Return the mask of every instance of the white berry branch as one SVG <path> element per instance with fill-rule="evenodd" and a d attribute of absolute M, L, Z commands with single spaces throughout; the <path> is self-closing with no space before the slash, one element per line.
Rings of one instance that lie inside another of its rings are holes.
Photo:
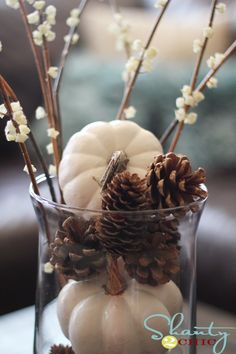
<path fill-rule="evenodd" d="M 116 119 L 120 119 L 119 120 L 123 119 L 124 113 L 125 108 L 126 110 L 131 95 L 142 66 L 145 56 L 146 51 L 149 47 L 151 43 L 159 25 L 163 16 L 165 13 L 171 1 L 172 0 L 168 0 L 162 8 L 160 13 L 149 36 L 143 50 L 136 69 L 134 73 L 129 81 L 122 100 Z"/>

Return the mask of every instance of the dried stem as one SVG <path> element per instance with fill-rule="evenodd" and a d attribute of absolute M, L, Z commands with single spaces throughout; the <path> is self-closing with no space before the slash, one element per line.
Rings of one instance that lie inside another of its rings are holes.
<path fill-rule="evenodd" d="M 27 13 L 23 0 L 19 0 L 20 10 L 21 14 L 25 27 L 28 39 L 30 44 L 37 70 L 40 83 L 40 85 L 46 109 L 48 110 L 48 100 L 46 90 L 45 88 L 44 77 L 43 67 L 42 67 L 39 49 L 36 46 L 34 42 L 31 27 L 28 22 L 27 17 Z"/>
<path fill-rule="evenodd" d="M 40 194 L 34 174 L 32 167 L 32 163 L 26 146 L 25 143 L 19 143 L 19 146 L 25 163 L 27 167 L 28 171 L 33 187 L 34 192 L 38 195 Z M 16 129 L 17 133 L 21 133 L 20 132 L 18 125 L 13 119 L 13 113 L 12 111 L 10 99 L 7 92 L 7 88 L 4 84 L 5 80 L 3 80 L 1 76 L 0 79 L 0 88 L 3 96 L 4 102 L 5 105 L 11 120 L 13 124 Z"/>
<path fill-rule="evenodd" d="M 29 136 L 30 139 L 36 154 L 44 173 L 46 177 L 51 196 L 53 201 L 56 202 L 56 197 L 53 185 L 49 175 L 48 169 L 43 157 L 43 156 L 37 143 L 32 132 L 33 131 L 30 131 Z M 0 78 L 3 83 L 8 97 L 10 97 L 12 100 L 16 102 L 19 101 L 18 98 L 13 90 L 6 80 L 0 75 Z"/>
<path fill-rule="evenodd" d="M 114 296 L 122 294 L 125 290 L 126 288 L 126 284 L 125 280 L 120 273 L 118 264 L 117 259 L 117 258 L 109 254 L 108 253 L 107 260 L 107 268 L 108 278 L 107 282 L 105 286 L 105 289 L 108 295 L 110 295 Z"/>
<path fill-rule="evenodd" d="M 57 120 L 58 128 L 60 132 L 60 137 L 61 145 L 63 145 L 63 136 L 62 129 L 61 116 L 60 105 L 59 94 L 63 75 L 66 62 L 67 58 L 68 58 L 69 52 L 72 46 L 73 36 L 75 33 L 78 27 L 78 25 L 71 27 L 68 36 L 68 40 L 66 41 L 61 55 L 57 78 L 55 80 L 53 88 L 54 101 L 55 101 L 57 109 Z M 81 17 L 81 15 L 85 9 L 87 4 L 89 0 L 81 0 L 80 5 L 79 3 L 78 8 Z"/>
<path fill-rule="evenodd" d="M 159 25 L 163 16 L 166 11 L 169 4 L 170 4 L 171 0 L 169 0 L 165 6 L 163 8 L 157 19 L 148 39 L 145 46 L 138 64 L 137 68 L 132 77 L 129 81 L 122 100 L 116 119 L 120 119 L 119 120 L 123 119 L 124 111 L 127 106 L 128 103 L 137 79 L 142 66 L 146 50 L 148 49 L 156 32 Z"/>
<path fill-rule="evenodd" d="M 222 60 L 215 68 L 210 70 L 197 87 L 196 90 L 200 92 L 203 91 L 206 86 L 208 81 L 215 75 L 222 66 L 231 56 L 236 50 L 236 39 L 225 52 Z M 172 152 L 174 151 L 176 147 L 183 130 L 184 126 L 184 122 L 180 122 L 178 126 L 178 129 L 172 143 L 170 149 L 168 150 Z M 188 108 L 189 110 L 189 105 Z"/>
<path fill-rule="evenodd" d="M 198 56 L 196 62 L 191 80 L 190 85 L 192 91 L 195 89 L 196 83 L 198 79 L 199 73 L 203 59 L 207 46 L 209 39 L 208 37 L 205 37 L 203 43 L 202 47 Z M 175 149 L 177 143 L 180 137 L 184 127 L 184 122 L 178 122 L 176 119 L 173 124 L 173 121 L 171 124 L 174 128 L 178 126 L 178 130 L 175 135 L 171 144 L 169 151 L 173 151 L 173 149 Z M 208 23 L 208 27 L 212 27 L 215 15 L 216 9 L 216 7 L 218 0 L 212 0 L 210 15 Z M 185 110 L 186 114 L 190 107 L 186 104 L 184 108 Z M 172 131 L 167 128 L 168 131 L 172 133 L 174 130 L 173 128 Z M 164 133 L 166 135 L 166 139 L 168 139 L 169 135 Z"/>

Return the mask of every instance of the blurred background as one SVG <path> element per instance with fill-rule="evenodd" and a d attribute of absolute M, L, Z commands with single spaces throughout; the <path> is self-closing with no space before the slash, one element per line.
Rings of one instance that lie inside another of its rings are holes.
<path fill-rule="evenodd" d="M 209 194 L 209 201 L 200 226 L 198 238 L 198 299 L 202 302 L 236 315 L 236 205 L 236 74 L 235 69 L 236 57 L 232 57 L 217 76 L 219 80 L 219 89 L 204 92 L 207 98 L 198 108 L 199 119 L 196 125 L 186 127 L 178 151 L 189 155 L 195 167 L 202 166 L 207 170 Z M 125 62 L 124 54 L 115 51 L 115 39 L 108 31 L 108 27 L 112 20 L 112 12 L 105 2 L 91 1 L 82 18 L 79 31 L 81 36 L 79 46 L 71 52 L 66 68 L 61 95 L 61 103 L 65 143 L 73 133 L 90 122 L 97 120 L 111 120 L 115 117 L 122 96 L 123 84 L 121 75 Z M 16 144 L 5 142 L 4 131 L 4 121 L 0 120 L 0 212 L 0 315 L 34 304 L 37 261 L 37 225 L 28 195 L 29 180 L 22 170 L 24 164 Z M 200 36 L 203 27 L 207 25 L 211 0 L 174 0 L 153 43 L 160 51 L 154 71 L 150 74 L 140 76 L 131 102 L 138 110 L 136 121 L 160 137 L 174 116 L 175 100 L 180 94 L 180 87 L 189 83 L 193 69 L 195 56 L 192 52 L 192 41 Z M 3 51 L 0 56 L 0 71 L 14 88 L 31 122 L 32 127 L 45 154 L 47 141 L 44 123 L 35 121 L 34 114 L 36 107 L 42 103 L 35 67 L 19 13 L 7 7 L 4 0 L 0 0 L 0 39 L 3 45 Z M 131 34 L 133 39 L 139 38 L 144 40 L 151 29 L 155 19 L 152 0 L 124 0 L 119 2 L 122 7 L 122 13 L 131 24 Z M 207 56 L 216 52 L 223 52 L 236 36 L 236 1 L 225 1 L 228 6 L 226 14 L 216 16 L 216 33 L 210 43 Z M 68 32 L 65 22 L 71 8 L 77 5 L 77 1 L 51 0 L 58 8 L 57 38 L 51 47 L 51 52 L 53 65 L 57 65 L 63 45 L 63 37 Z M 207 72 L 207 67 L 204 63 L 201 76 Z"/>

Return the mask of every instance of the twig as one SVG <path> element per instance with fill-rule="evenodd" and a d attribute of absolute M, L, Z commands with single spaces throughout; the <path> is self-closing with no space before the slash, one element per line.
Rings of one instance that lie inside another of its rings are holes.
<path fill-rule="evenodd" d="M 165 6 L 163 8 L 157 19 L 149 37 L 144 48 L 136 70 L 133 75 L 128 84 L 127 89 L 126 88 L 119 110 L 116 119 L 123 119 L 123 114 L 131 95 L 135 84 L 142 66 L 146 50 L 148 49 L 150 45 L 158 27 L 165 12 L 166 12 L 167 8 L 171 1 L 172 0 L 169 0 Z"/>
<path fill-rule="evenodd" d="M 44 76 L 43 69 L 40 56 L 39 51 L 34 42 L 32 34 L 31 27 L 28 22 L 27 17 L 27 13 L 23 0 L 19 0 L 20 10 L 21 14 L 25 27 L 25 28 L 30 45 L 33 55 L 39 79 L 45 106 L 46 110 L 48 110 L 48 100 L 44 82 Z"/>
<path fill-rule="evenodd" d="M 163 134 L 160 139 L 161 144 L 164 145 L 165 143 L 171 135 L 175 129 L 178 124 L 178 120 L 176 119 L 174 119 Z"/>
<path fill-rule="evenodd" d="M 43 156 L 37 143 L 32 132 L 33 131 L 30 131 L 29 136 L 30 139 L 34 149 L 36 153 L 36 155 L 40 163 L 46 177 L 51 196 L 53 201 L 56 202 L 56 197 L 53 185 L 49 175 L 47 166 L 44 160 Z M 13 90 L 6 80 L 0 75 L 0 78 L 4 86 L 8 97 L 9 97 L 14 101 L 16 102 L 19 101 L 18 98 Z"/>
<path fill-rule="evenodd" d="M 55 101 L 57 109 L 57 118 L 58 128 L 60 132 L 60 136 L 61 146 L 63 145 L 63 136 L 61 118 L 60 102 L 59 98 L 59 94 L 63 75 L 67 58 L 68 58 L 69 52 L 72 46 L 73 37 L 78 27 L 78 25 L 76 25 L 71 27 L 68 36 L 68 40 L 66 41 L 61 55 L 57 78 L 55 80 L 53 88 L 54 101 Z M 81 0 L 80 4 L 78 5 L 78 9 L 81 16 L 87 5 L 89 0 Z"/>
<path fill-rule="evenodd" d="M 27 167 L 28 171 L 32 184 L 35 194 L 40 195 L 36 180 L 34 174 L 32 167 L 32 163 L 26 146 L 25 143 L 18 143 L 23 157 L 25 163 Z M 2 77 L 0 77 L 0 86 L 4 100 L 5 105 L 11 120 L 13 124 L 16 129 L 17 133 L 21 133 L 17 124 L 13 119 L 13 114 L 11 106 L 11 103 L 7 92 L 7 88 L 5 87 L 4 82 L 6 80 L 2 80 Z"/>
<path fill-rule="evenodd" d="M 236 39 L 225 52 L 222 60 L 215 68 L 210 70 L 197 87 L 195 91 L 199 91 L 199 92 L 203 91 L 207 84 L 207 83 L 216 73 L 222 66 L 231 56 L 236 50 Z M 184 127 L 184 122 L 180 122 L 183 123 L 183 124 L 179 124 L 178 129 L 176 133 L 176 135 L 172 143 L 169 151 L 173 152 L 174 151 L 176 147 L 183 130 Z"/>
<path fill-rule="evenodd" d="M 190 85 L 192 91 L 195 89 L 196 83 L 198 79 L 199 73 L 203 59 L 207 46 L 209 39 L 207 36 L 204 39 L 202 47 L 198 56 L 196 62 L 191 80 Z M 175 143 L 177 138 L 178 140 L 180 136 L 184 126 L 184 122 L 179 122 L 176 120 L 174 120 L 174 124 L 172 121 L 171 126 L 174 126 L 174 129 L 170 130 L 167 128 L 168 132 L 172 133 L 177 126 L 178 126 L 178 131 L 175 136 L 172 142 L 170 148 L 170 152 L 174 147 L 175 149 Z M 216 7 L 218 0 L 212 0 L 210 15 L 208 23 L 208 27 L 212 28 L 216 10 Z M 186 113 L 189 109 L 189 106 L 185 104 L 184 108 Z M 168 139 L 169 135 L 166 134 L 168 133 L 164 133 L 166 136 L 166 140 L 164 140 L 164 142 Z"/>

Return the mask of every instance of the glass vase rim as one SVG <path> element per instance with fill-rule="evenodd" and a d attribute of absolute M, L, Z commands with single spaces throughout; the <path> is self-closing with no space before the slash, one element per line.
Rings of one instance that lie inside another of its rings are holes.
<path fill-rule="evenodd" d="M 80 212 L 87 212 L 97 214 L 108 214 L 115 213 L 113 214 L 121 213 L 127 215 L 135 214 L 138 215 L 150 214 L 150 213 L 154 214 L 180 211 L 189 208 L 194 208 L 194 206 L 203 206 L 208 198 L 208 194 L 204 199 L 200 199 L 190 203 L 183 206 L 180 206 L 169 208 L 152 209 L 128 211 L 124 210 L 112 210 L 112 211 L 100 209 L 96 209 L 80 208 L 66 205 L 61 203 L 55 202 L 42 196 L 37 194 L 34 192 L 32 183 L 30 183 L 29 192 L 30 196 L 35 200 L 40 203 L 54 208 L 61 209 L 76 213 Z M 45 174 L 41 174 L 36 177 L 37 186 L 44 182 L 46 182 L 46 178 Z M 204 183 L 202 186 L 204 190 L 208 192 L 208 189 Z M 50 176 L 51 179 L 56 179 L 56 176 Z"/>

